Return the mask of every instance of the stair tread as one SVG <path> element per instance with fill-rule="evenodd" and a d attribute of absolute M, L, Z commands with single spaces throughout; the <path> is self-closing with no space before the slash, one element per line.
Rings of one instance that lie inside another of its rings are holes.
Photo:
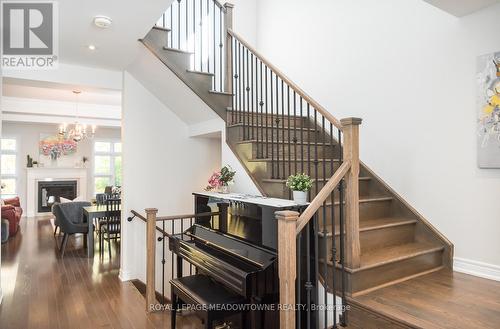
<path fill-rule="evenodd" d="M 275 159 L 269 158 L 264 158 L 258 159 L 260 158 L 256 158 L 254 159 L 250 159 L 247 161 L 252 162 L 265 162 L 278 161 L 282 162 L 283 161 L 288 162 L 286 161 L 297 162 L 313 162 L 317 160 L 314 159 L 306 159 L 308 158 L 302 159 L 298 158 L 296 159 L 290 158 L 292 159 L 286 158 L 273 158 Z M 340 160 L 341 159 L 323 158 L 318 158 L 317 161 L 321 162 L 325 161 L 329 162 L 333 160 L 335 162 L 339 162 Z"/>
<path fill-rule="evenodd" d="M 399 226 L 408 225 L 417 223 L 417 220 L 412 218 L 396 217 L 383 217 L 385 218 L 367 219 L 360 219 L 359 230 L 361 232 L 374 230 L 392 227 Z M 325 235 L 330 236 L 332 235 L 331 224 L 330 222 L 326 227 L 328 233 Z M 335 231 L 336 235 L 339 235 L 339 225 L 335 225 Z M 324 236 L 324 233 L 320 232 L 318 236 Z M 320 228 L 321 231 L 324 228 L 320 227 Z"/>
<path fill-rule="evenodd" d="M 200 71 L 188 69 L 186 71 L 190 73 L 200 74 L 210 76 L 214 76 L 214 74 L 212 73 Z"/>
<path fill-rule="evenodd" d="M 325 143 L 326 144 L 321 143 L 317 143 L 305 141 L 303 142 L 299 141 L 296 143 L 290 141 L 290 144 L 307 145 L 317 145 L 318 147 L 319 148 L 325 146 L 337 146 L 337 144 Z M 253 140 L 249 140 L 237 141 L 236 144 L 255 143 L 263 143 L 267 141 L 263 140 L 261 141 L 252 139 Z M 280 140 L 276 141 L 268 141 L 267 144 L 287 144 L 289 141 L 287 140 Z"/>
<path fill-rule="evenodd" d="M 373 249 L 361 254 L 360 259 L 360 267 L 355 269 L 349 269 L 347 270 L 353 273 L 370 269 L 401 261 L 422 255 L 444 250 L 444 246 L 428 242 L 412 242 L 404 244 Z M 329 266 L 333 266 L 332 260 L 328 260 L 327 263 Z"/>
<path fill-rule="evenodd" d="M 164 50 L 176 52 L 190 55 L 192 55 L 195 53 L 187 51 L 179 49 L 169 47 L 165 46 L 163 48 Z"/>
<path fill-rule="evenodd" d="M 231 96 L 232 98 L 233 94 L 232 93 L 220 91 L 213 90 L 209 90 L 209 93 L 213 94 L 217 94 Z"/>
<path fill-rule="evenodd" d="M 445 249 L 443 246 L 427 242 L 412 242 L 404 244 L 373 249 L 361 254 L 360 263 L 361 261 L 361 269 L 365 270 L 366 269 L 380 266 L 394 262 L 414 257 L 420 255 Z"/>
<path fill-rule="evenodd" d="M 287 181 L 287 179 L 262 179 L 262 182 L 271 183 L 286 183 Z M 372 179 L 373 178 L 366 176 L 368 177 L 359 177 L 358 179 L 361 181 L 368 181 Z M 324 180 L 320 178 L 319 181 L 321 182 L 325 181 L 326 182 L 331 178 L 327 178 Z M 314 178 L 312 178 L 312 181 L 314 182 L 317 180 Z"/>
<path fill-rule="evenodd" d="M 360 203 L 369 202 L 389 201 L 391 201 L 395 198 L 391 196 L 380 196 L 378 197 L 361 197 L 359 200 Z M 331 202 L 329 201 L 325 203 L 328 206 L 332 205 L 331 204 Z M 341 204 L 339 203 L 341 202 L 337 201 L 336 200 L 335 205 Z"/>
<path fill-rule="evenodd" d="M 168 28 L 155 25 L 154 27 L 153 25 L 153 29 L 155 29 L 163 31 L 169 32 L 172 30 Z"/>
<path fill-rule="evenodd" d="M 259 127 L 271 129 L 275 128 L 277 128 L 270 125 L 265 125 L 251 124 L 247 124 L 243 125 L 243 123 L 235 123 L 228 125 L 227 128 L 241 127 L 245 126 L 246 127 Z M 317 130 L 313 128 L 295 127 L 290 127 L 290 130 L 299 130 L 310 131 L 312 132 Z M 284 127 L 287 129 L 288 129 L 288 127 Z"/>

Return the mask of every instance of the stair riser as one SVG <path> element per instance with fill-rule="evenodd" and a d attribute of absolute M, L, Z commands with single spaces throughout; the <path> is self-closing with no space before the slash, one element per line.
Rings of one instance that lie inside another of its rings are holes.
<path fill-rule="evenodd" d="M 234 141 L 255 140 L 265 142 L 278 141 L 289 141 L 292 143 L 296 139 L 298 143 L 311 141 L 313 143 L 317 141 L 321 144 L 324 140 L 326 144 L 331 144 L 336 145 L 337 143 L 334 139 L 332 144 L 328 136 L 324 136 L 313 131 L 305 129 L 301 129 L 293 127 L 289 129 L 288 126 L 282 127 L 280 125 L 280 129 L 276 129 L 275 127 L 262 127 L 258 126 L 254 127 L 250 126 L 242 127 L 244 126 L 238 126 L 234 127 L 229 127 L 229 132 L 234 139 Z M 297 147 L 301 147 L 299 143 Z"/>
<path fill-rule="evenodd" d="M 393 213 L 392 200 L 387 201 L 360 202 L 359 206 L 360 216 L 361 219 L 372 219 L 392 217 Z M 326 213 L 327 224 L 331 223 L 331 205 L 325 205 Z M 323 224 L 323 206 L 318 211 L 318 222 L 321 228 Z M 335 218 L 339 218 L 339 205 L 337 204 L 334 208 L 334 214 Z"/>
<path fill-rule="evenodd" d="M 375 288 L 379 286 L 392 283 L 394 281 L 417 275 L 424 272 L 439 268 L 443 262 L 443 250 L 428 253 L 414 257 L 390 263 L 376 267 L 352 273 L 347 272 L 347 290 L 354 294 L 362 292 L 368 289 Z M 328 280 L 330 286 L 333 279 L 332 275 L 333 271 L 333 266 L 327 266 Z M 339 269 L 336 269 L 336 285 L 338 290 L 340 287 L 340 279 L 341 275 Z M 320 262 L 320 276 L 323 272 L 323 262 Z"/>
<path fill-rule="evenodd" d="M 248 164 L 250 172 L 254 172 L 253 168 L 259 168 L 258 179 L 270 178 L 283 179 L 287 179 L 292 174 L 299 172 L 303 172 L 314 178 L 322 178 L 324 177 L 331 178 L 334 172 L 338 169 L 339 165 L 336 161 L 332 170 L 329 163 L 325 166 L 325 173 L 323 173 L 323 167 L 322 162 L 319 162 L 317 172 L 314 164 L 308 165 L 307 161 L 284 161 L 280 160 L 279 163 L 275 160 L 274 164 L 269 161 L 252 161 Z M 297 164 L 297 171 L 295 171 L 295 164 Z M 274 168 L 274 176 L 273 173 L 273 166 Z"/>
<path fill-rule="evenodd" d="M 229 125 L 233 124 L 256 125 L 263 125 L 269 127 L 291 127 L 308 128 L 312 128 L 312 125 L 308 121 L 306 117 L 284 117 L 280 115 L 267 115 L 261 114 L 254 112 L 247 113 L 228 111 L 227 114 L 227 122 Z M 275 121 L 278 120 L 278 123 Z"/>
<path fill-rule="evenodd" d="M 360 239 L 361 253 L 377 248 L 393 246 L 413 242 L 415 234 L 415 224 L 409 224 L 392 227 L 390 227 L 367 231 L 360 231 Z M 331 260 L 333 255 L 332 246 L 333 240 L 331 236 L 326 237 L 328 260 Z M 319 238 L 320 254 L 320 258 L 324 258 L 324 247 L 325 239 L 321 235 Z M 338 234 L 335 239 L 337 254 L 337 259 L 339 259 L 340 241 L 340 237 Z M 320 226 L 320 231 L 324 229 Z"/>
<path fill-rule="evenodd" d="M 274 197 L 279 198 L 283 198 L 287 199 L 290 191 L 286 186 L 286 182 L 268 182 L 264 181 L 261 185 L 268 195 Z M 360 196 L 368 196 L 371 190 L 371 181 L 365 180 L 359 180 L 359 186 Z M 325 184 L 325 182 L 321 180 L 316 185 L 316 182 L 313 182 L 313 186 L 311 190 L 311 194 L 313 197 L 318 193 L 316 192 L 321 190 Z M 335 200 L 338 200 L 338 194 L 336 190 L 335 196 Z"/>

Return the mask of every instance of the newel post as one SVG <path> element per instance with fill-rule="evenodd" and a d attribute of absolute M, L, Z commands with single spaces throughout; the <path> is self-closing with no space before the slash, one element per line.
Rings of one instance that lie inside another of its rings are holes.
<path fill-rule="evenodd" d="M 157 303 L 156 297 L 155 280 L 155 269 L 156 247 L 156 220 L 158 209 L 154 208 L 145 209 L 147 215 L 146 218 L 147 219 L 146 244 L 147 248 L 146 255 L 146 312 L 152 312 L 154 309 L 154 307 Z"/>
<path fill-rule="evenodd" d="M 360 251 L 359 228 L 359 172 L 360 168 L 359 151 L 359 126 L 363 120 L 359 118 L 346 118 L 341 120 L 344 139 L 343 146 L 343 150 L 344 160 L 349 160 L 351 163 L 351 167 L 345 178 L 346 185 L 345 206 L 346 211 L 345 218 L 346 241 L 345 242 L 345 265 L 350 268 L 360 268 Z"/>
<path fill-rule="evenodd" d="M 280 310 L 280 329 L 295 329 L 295 299 L 296 261 L 296 227 L 299 216 L 299 212 L 289 211 L 279 211 L 275 213 L 278 226 L 278 261 L 279 289 L 280 293 L 279 302 L 282 307 Z"/>
<path fill-rule="evenodd" d="M 230 3 L 225 3 L 224 6 L 225 10 L 224 21 L 225 47 L 226 47 L 225 56 L 225 63 L 226 67 L 225 78 L 225 87 L 224 91 L 228 93 L 233 93 L 232 86 L 233 77 L 232 60 L 233 57 L 232 52 L 233 52 L 232 45 L 232 39 L 227 30 L 233 29 L 233 11 L 234 5 Z"/>

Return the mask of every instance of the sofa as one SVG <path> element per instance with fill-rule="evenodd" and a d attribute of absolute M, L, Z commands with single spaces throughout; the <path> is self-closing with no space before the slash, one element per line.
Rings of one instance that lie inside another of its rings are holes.
<path fill-rule="evenodd" d="M 6 219 L 9 223 L 9 237 L 10 237 L 16 234 L 18 230 L 20 221 L 23 211 L 20 205 L 19 197 L 8 199 L 4 199 L 1 208 L 1 220 Z"/>

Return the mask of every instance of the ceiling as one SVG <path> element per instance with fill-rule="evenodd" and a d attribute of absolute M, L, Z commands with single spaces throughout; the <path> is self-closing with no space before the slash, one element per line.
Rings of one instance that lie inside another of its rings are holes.
<path fill-rule="evenodd" d="M 72 85 L 53 83 L 53 82 L 7 78 L 3 78 L 2 95 L 6 97 L 10 97 L 36 99 L 50 100 L 68 102 L 75 102 L 76 98 L 72 90 L 78 90 L 82 92 L 78 97 L 78 101 L 82 103 L 121 106 L 121 92 L 116 90 Z"/>
<path fill-rule="evenodd" d="M 500 2 L 500 0 L 423 0 L 455 16 L 460 17 L 468 15 L 487 7 Z"/>
<path fill-rule="evenodd" d="M 59 2 L 59 58 L 62 63 L 76 63 L 80 65 L 100 67 L 118 70 L 122 70 L 135 58 L 139 45 L 137 40 L 145 35 L 165 10 L 169 7 L 172 0 L 152 0 L 142 1 L 120 0 L 84 0 L 67 0 Z M 96 14 L 108 16 L 114 21 L 109 29 L 101 29 L 93 25 L 93 18 Z M 98 48 L 92 51 L 87 48 L 90 43 Z"/>

